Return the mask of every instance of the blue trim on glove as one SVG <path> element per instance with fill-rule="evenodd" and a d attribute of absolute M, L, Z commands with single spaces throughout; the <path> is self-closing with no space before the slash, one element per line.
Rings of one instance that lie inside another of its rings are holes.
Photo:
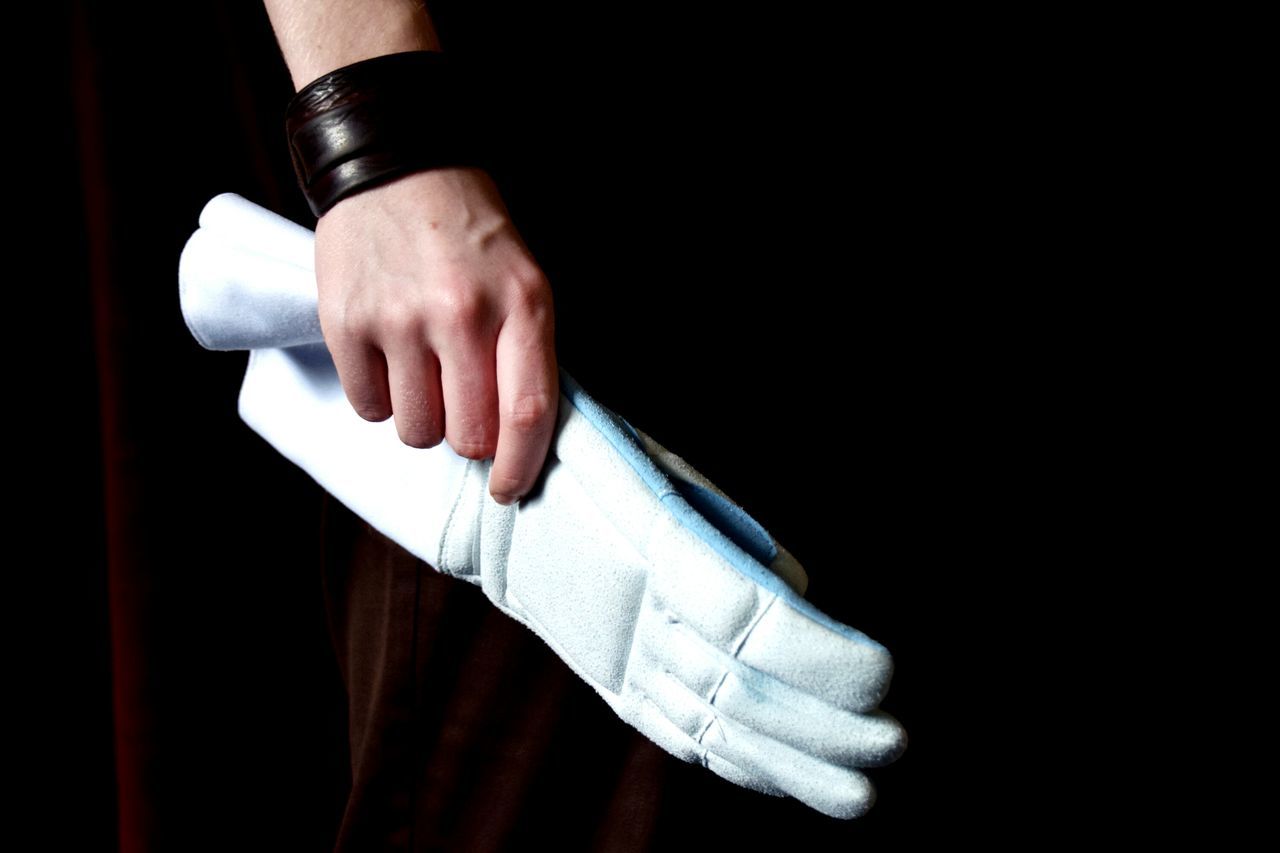
<path fill-rule="evenodd" d="M 887 652 L 884 646 L 856 629 L 832 619 L 801 596 L 767 566 L 777 555 L 776 540 L 754 519 L 739 507 L 696 484 L 673 481 L 646 452 L 635 430 L 626 420 L 593 398 L 560 366 L 561 389 L 568 399 L 626 460 L 682 524 L 715 549 L 733 568 L 753 582 L 785 599 L 793 608 L 820 624 L 850 639 Z"/>
<path fill-rule="evenodd" d="M 763 527 L 740 507 L 713 491 L 696 482 L 687 481 L 677 477 L 673 479 L 674 485 L 690 506 L 728 536 L 736 544 L 757 561 L 767 566 L 772 564 L 778 554 L 774 541 Z"/>

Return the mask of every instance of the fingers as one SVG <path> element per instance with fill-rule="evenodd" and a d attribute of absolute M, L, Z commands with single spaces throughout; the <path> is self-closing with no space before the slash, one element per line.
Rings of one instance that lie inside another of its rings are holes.
<path fill-rule="evenodd" d="M 676 754 L 690 761 L 691 754 L 723 778 L 748 788 L 770 793 L 785 793 L 830 816 L 847 819 L 860 816 L 870 808 L 875 798 L 874 788 L 867 776 L 855 768 L 836 764 L 771 738 L 717 712 L 673 675 L 654 668 L 635 675 L 629 673 L 629 685 L 660 715 L 670 721 L 684 743 Z"/>
<path fill-rule="evenodd" d="M 326 344 L 332 355 L 347 397 L 356 413 L 366 420 L 380 422 L 394 415 L 398 437 L 407 445 L 424 449 L 439 444 L 443 437 L 443 409 L 438 361 L 415 326 L 407 323 L 398 328 L 387 323 L 379 340 L 344 328 L 340 323 L 330 323 Z"/>
<path fill-rule="evenodd" d="M 499 433 L 497 449 L 490 475 L 490 491 L 496 501 L 507 505 L 528 492 L 542 469 L 557 419 L 559 392 L 551 312 L 538 306 L 526 306 L 509 316 L 500 333 L 497 344 L 497 377 L 499 412 Z"/>
<path fill-rule="evenodd" d="M 789 795 L 756 772 L 749 772 L 718 755 L 710 752 L 671 720 L 669 711 L 656 702 L 637 685 L 632 685 L 634 689 L 628 694 L 629 707 L 624 710 L 614 707 L 619 714 L 653 742 L 682 761 L 700 764 L 732 783 L 770 796 L 783 797 Z"/>
<path fill-rule="evenodd" d="M 737 653 L 737 659 L 747 666 L 836 706 L 854 712 L 866 712 L 876 707 L 887 693 L 893 673 L 893 660 L 886 648 L 855 629 L 837 622 L 802 599 L 788 600 L 779 599 L 761 617 Z"/>
<path fill-rule="evenodd" d="M 687 626 L 661 613 L 658 618 L 643 621 L 637 634 L 636 656 L 650 667 L 684 688 L 673 693 L 684 699 L 698 716 L 686 723 L 694 726 L 712 710 L 764 736 L 831 763 L 848 766 L 879 766 L 896 760 L 906 748 L 906 732 L 896 720 L 878 709 L 862 713 L 849 712 L 771 676 L 751 668 L 705 641 Z M 662 695 L 673 695 L 669 688 Z"/>
<path fill-rule="evenodd" d="M 440 371 L 444 402 L 444 438 L 458 455 L 473 459 L 490 459 L 498 443 L 498 387 L 495 378 L 493 338 L 472 336 L 453 337 L 447 349 L 439 351 Z"/>
<path fill-rule="evenodd" d="M 681 732 L 685 740 L 670 736 L 684 760 L 698 760 L 726 779 L 754 789 L 784 792 L 829 815 L 848 819 L 864 814 L 874 802 L 875 790 L 867 776 L 857 768 L 880 766 L 898 758 L 906 748 L 906 732 L 895 719 L 876 708 L 859 714 L 832 702 L 831 690 L 802 687 L 744 664 L 737 656 L 705 638 L 671 611 L 656 609 L 641 610 L 623 690 L 642 697 L 642 706 L 666 722 L 649 727 Z M 754 636 L 767 615 L 783 605 L 776 599 L 764 606 L 752 632 Z M 842 673 L 828 669 L 828 679 L 839 682 Z"/>
<path fill-rule="evenodd" d="M 382 350 L 370 341 L 337 332 L 325 331 L 326 344 L 335 363 L 346 397 L 358 415 L 366 420 L 377 422 L 384 421 L 394 413 L 388 386 L 387 367 Z"/>
<path fill-rule="evenodd" d="M 758 775 L 746 771 L 716 754 L 708 751 L 704 755 L 702 761 L 704 766 L 728 781 L 751 790 L 777 797 L 787 797 L 787 792 L 774 786 Z"/>
<path fill-rule="evenodd" d="M 843 819 L 851 819 L 863 815 L 875 802 L 875 790 L 867 776 L 858 770 L 831 764 L 778 742 L 761 737 L 747 728 L 721 717 L 716 717 L 705 731 L 699 741 L 709 752 L 762 779 L 768 784 L 785 792 L 827 815 Z"/>
<path fill-rule="evenodd" d="M 722 715 L 810 755 L 819 756 L 830 763 L 861 767 L 883 766 L 897 760 L 906 749 L 907 737 L 903 726 L 891 716 L 880 710 L 859 714 L 842 711 L 779 682 L 749 671 L 729 671 L 715 695 L 715 706 Z"/>
<path fill-rule="evenodd" d="M 424 340 L 419 336 L 410 336 L 389 347 L 386 355 L 387 375 L 397 431 L 401 441 L 412 447 L 427 448 L 437 446 L 445 436 L 445 414 L 438 359 L 432 351 L 424 346 Z"/>
<path fill-rule="evenodd" d="M 434 339 L 421 323 L 383 323 L 376 338 L 363 338 L 354 334 L 330 335 L 329 345 L 353 409 L 367 420 L 379 421 L 393 415 L 400 439 L 409 446 L 429 449 L 445 439 L 457 454 L 472 459 L 495 458 L 489 485 L 496 500 L 506 505 L 527 493 L 540 473 L 554 431 L 559 395 L 552 312 L 544 293 L 512 307 L 496 336 L 488 313 L 464 296 L 448 303 L 449 309 L 436 318 Z"/>

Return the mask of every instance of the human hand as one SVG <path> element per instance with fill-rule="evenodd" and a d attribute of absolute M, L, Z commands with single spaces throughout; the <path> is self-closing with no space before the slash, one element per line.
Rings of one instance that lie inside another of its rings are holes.
<path fill-rule="evenodd" d="M 393 416 L 401 442 L 425 449 L 445 440 L 458 455 L 473 459 L 494 458 L 488 485 L 494 499 L 507 505 L 527 493 L 542 468 L 556 421 L 559 393 L 554 343 L 554 313 L 550 284 L 518 233 L 491 177 L 479 168 L 448 168 L 416 172 L 343 199 L 318 220 L 315 232 L 315 264 L 320 325 L 349 402 L 361 417 L 374 422 Z"/>

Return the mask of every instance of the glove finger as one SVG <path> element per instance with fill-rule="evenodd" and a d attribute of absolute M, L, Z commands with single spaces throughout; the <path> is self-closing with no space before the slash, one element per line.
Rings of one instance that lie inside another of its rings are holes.
<path fill-rule="evenodd" d="M 766 676 L 757 679 L 743 678 L 738 672 L 729 671 L 714 698 L 714 704 L 723 716 L 769 735 L 805 753 L 818 756 L 831 763 L 859 767 L 880 766 L 896 760 L 906 748 L 907 740 L 905 729 L 891 715 L 879 710 L 858 714 L 843 711 L 792 689 Z"/>
<path fill-rule="evenodd" d="M 853 769 L 837 766 L 810 755 L 721 716 L 701 697 L 691 691 L 676 676 L 657 668 L 642 667 L 628 677 L 629 686 L 668 719 L 703 751 L 702 764 L 711 767 L 727 761 L 753 782 L 746 787 L 760 786 L 781 791 L 832 817 L 853 818 L 863 814 L 874 802 L 874 789 L 865 775 Z"/>
<path fill-rule="evenodd" d="M 835 621 L 803 599 L 780 596 L 768 605 L 737 648 L 735 655 L 743 664 L 835 706 L 856 712 L 870 711 L 880 703 L 888 690 L 893 671 L 893 660 L 885 647 L 852 628 Z"/>
<path fill-rule="evenodd" d="M 875 789 L 866 775 L 858 770 L 834 765 L 804 753 L 787 745 L 760 735 L 723 717 L 716 717 L 701 738 L 701 742 L 708 752 L 733 763 L 827 815 L 844 819 L 858 818 L 874 804 Z"/>
<path fill-rule="evenodd" d="M 670 754 L 687 763 L 700 764 L 728 781 L 745 788 L 773 796 L 787 796 L 786 792 L 774 786 L 758 774 L 749 773 L 721 756 L 711 755 L 686 732 L 670 719 L 662 707 L 642 690 L 628 690 L 623 705 L 615 705 L 615 711 L 641 733 Z"/>
<path fill-rule="evenodd" d="M 784 797 L 788 796 L 787 792 L 773 786 L 757 775 L 752 774 L 746 771 L 722 757 L 706 751 L 703 758 L 703 766 L 715 773 L 722 778 L 742 787 L 775 797 Z"/>
<path fill-rule="evenodd" d="M 736 659 L 713 647 L 668 614 L 658 614 L 641 620 L 633 659 L 649 669 L 667 673 L 721 714 L 762 734 L 831 763 L 849 766 L 875 766 L 892 762 L 906 747 L 906 734 L 899 722 L 881 711 L 859 714 L 840 709 L 767 674 L 749 668 Z"/>
<path fill-rule="evenodd" d="M 669 571 L 661 558 L 655 559 L 651 592 L 654 606 L 669 612 L 712 645 L 757 670 L 838 707 L 859 713 L 874 709 L 888 690 L 893 667 L 888 649 L 861 633 L 832 619 L 792 593 L 778 596 L 741 577 L 732 578 L 733 570 L 710 561 L 686 571 Z M 679 533 L 673 530 L 671 536 L 654 540 L 651 550 L 663 550 L 666 541 L 677 541 Z"/>

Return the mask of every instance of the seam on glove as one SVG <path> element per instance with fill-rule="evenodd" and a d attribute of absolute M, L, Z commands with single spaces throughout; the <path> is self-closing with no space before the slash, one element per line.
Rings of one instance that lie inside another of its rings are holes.
<path fill-rule="evenodd" d="M 715 704 L 716 699 L 730 672 L 729 668 L 725 667 L 709 697 L 703 699 L 711 713 L 711 718 L 699 734 L 697 740 L 700 745 L 711 726 L 720 716 Z M 737 659 L 738 655 L 745 643 L 768 611 L 772 608 L 778 599 L 776 594 L 759 612 L 745 631 L 732 654 L 733 658 Z M 679 682 L 679 677 L 663 668 L 663 671 Z"/>
<path fill-rule="evenodd" d="M 634 689 L 632 678 L 632 667 L 638 652 L 641 621 L 644 617 L 646 604 L 655 612 L 662 615 L 650 593 L 650 586 L 651 576 L 650 572 L 645 572 L 642 579 L 642 586 L 637 601 L 637 605 L 634 617 L 631 622 L 632 628 L 628 643 L 627 651 L 620 678 L 618 688 L 614 695 L 622 696 L 628 689 Z"/>
<path fill-rule="evenodd" d="M 732 652 L 732 656 L 737 659 L 746 642 L 769 611 L 781 597 L 775 593 L 769 603 L 764 606 L 753 620 L 750 626 L 744 631 L 743 635 Z"/>
<path fill-rule="evenodd" d="M 445 525 L 444 534 L 441 538 L 437 554 L 436 567 L 438 571 L 451 576 L 456 576 L 453 567 L 447 566 L 447 555 L 455 537 L 454 530 L 456 517 L 460 506 L 467 491 L 466 487 L 475 461 L 468 459 L 463 474 L 460 480 L 461 486 L 450 508 Z"/>
<path fill-rule="evenodd" d="M 628 688 L 629 692 L 642 704 L 650 707 L 655 717 L 665 723 L 678 739 L 682 740 L 688 748 L 687 757 L 678 753 L 669 746 L 655 738 L 650 739 L 676 758 L 687 763 L 696 763 L 710 770 L 706 762 L 709 750 L 701 745 L 693 736 L 676 725 L 661 705 L 640 686 L 632 683 Z"/>
<path fill-rule="evenodd" d="M 704 726 L 697 739 L 699 746 L 703 748 L 703 762 L 704 766 L 710 769 L 707 757 L 712 751 L 703 745 L 703 740 L 714 724 L 715 725 L 719 724 L 720 732 L 720 736 L 722 740 L 727 740 L 727 734 L 724 727 L 720 722 L 720 715 L 711 709 L 712 712 L 706 725 Z M 722 756 L 717 755 L 717 758 L 724 760 Z"/>

